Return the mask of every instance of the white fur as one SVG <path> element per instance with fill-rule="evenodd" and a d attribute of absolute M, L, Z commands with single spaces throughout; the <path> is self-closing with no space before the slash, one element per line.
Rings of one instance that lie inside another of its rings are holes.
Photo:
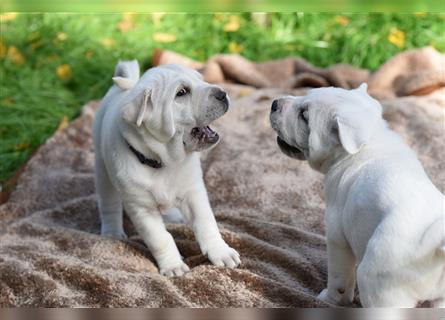
<path fill-rule="evenodd" d="M 219 232 L 208 198 L 202 175 L 199 153 L 187 149 L 187 145 L 184 139 L 192 127 L 196 126 L 200 115 L 205 113 L 205 107 L 213 103 L 211 93 L 216 87 L 204 82 L 197 72 L 177 66 L 168 66 L 155 68 L 148 71 L 139 80 L 139 67 L 136 61 L 119 63 L 115 71 L 114 84 L 104 98 L 95 118 L 93 130 L 96 160 L 96 182 L 102 225 L 101 235 L 122 239 L 126 237 L 122 223 L 122 211 L 123 207 L 154 257 L 162 274 L 169 276 L 179 276 L 190 269 L 184 263 L 171 235 L 164 226 L 162 215 L 172 212 L 172 209 L 178 207 L 190 222 L 202 252 L 217 266 L 236 267 L 240 262 L 238 253 L 224 242 Z M 162 162 L 163 168 L 157 169 L 141 164 L 130 150 L 125 140 L 146 156 Z M 189 96 L 176 100 L 175 93 L 178 87 L 185 82 L 193 91 Z"/>
<path fill-rule="evenodd" d="M 402 140 L 399 135 L 388 128 L 381 115 L 382 111 L 380 104 L 366 93 L 366 87 L 362 86 L 358 89 L 349 91 L 337 88 L 325 88 L 312 90 L 305 97 L 286 97 L 278 100 L 279 110 L 270 114 L 272 125 L 285 142 L 300 150 L 313 168 L 325 174 L 326 226 L 328 257 L 328 287 L 320 293 L 319 298 L 340 305 L 346 305 L 352 302 L 356 280 L 362 305 L 366 307 L 414 307 L 421 301 L 430 300 L 436 306 L 445 306 L 445 225 L 444 196 L 432 183 L 414 153 Z M 304 123 L 299 115 L 302 110 L 307 108 L 308 124 Z M 285 153 L 298 158 L 294 149 Z"/>

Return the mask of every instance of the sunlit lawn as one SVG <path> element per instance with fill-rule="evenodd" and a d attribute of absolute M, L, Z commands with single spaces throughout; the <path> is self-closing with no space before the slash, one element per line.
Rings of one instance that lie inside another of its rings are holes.
<path fill-rule="evenodd" d="M 2 15 L 0 51 L 1 62 L 0 105 L 0 184 L 4 183 L 11 175 L 32 153 L 42 143 L 48 138 L 65 118 L 71 119 L 78 115 L 81 106 L 87 101 L 100 98 L 108 88 L 114 67 L 118 59 L 138 59 L 144 68 L 149 68 L 154 47 L 166 48 L 177 51 L 199 60 L 203 60 L 217 53 L 238 53 L 257 61 L 295 55 L 302 56 L 317 66 L 326 66 L 336 63 L 350 63 L 357 66 L 374 69 L 396 53 L 406 49 L 432 45 L 441 51 L 445 51 L 445 15 L 421 14 L 301 14 L 272 14 L 265 17 L 253 17 L 249 14 L 208 14 L 204 15 L 182 14 L 161 15 L 157 14 L 36 14 Z"/>

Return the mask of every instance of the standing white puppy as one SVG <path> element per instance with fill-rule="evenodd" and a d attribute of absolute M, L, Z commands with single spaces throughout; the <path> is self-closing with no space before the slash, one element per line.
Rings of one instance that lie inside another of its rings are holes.
<path fill-rule="evenodd" d="M 203 179 L 198 151 L 214 147 L 219 140 L 219 135 L 207 126 L 228 111 L 229 101 L 225 92 L 218 87 L 205 82 L 197 71 L 174 65 L 167 65 L 150 69 L 140 79 L 138 61 L 118 63 L 113 79 L 114 83 L 104 98 L 95 118 L 93 130 L 96 160 L 96 182 L 102 226 L 101 234 L 119 239 L 126 238 L 122 223 L 123 207 L 156 260 L 161 274 L 169 276 L 179 276 L 189 271 L 180 254 L 170 233 L 166 230 L 162 216 L 178 206 L 191 224 L 203 254 L 215 265 L 233 268 L 240 264 L 239 254 L 225 243 L 220 234 L 209 202 Z"/>
<path fill-rule="evenodd" d="M 325 174 L 326 228 L 328 259 L 328 287 L 320 293 L 319 298 L 343 306 L 352 302 L 356 278 L 362 305 L 366 307 L 414 307 L 421 301 L 432 301 L 434 306 L 445 306 L 445 242 L 444 197 L 430 180 L 416 156 L 397 134 L 389 129 L 382 117 L 382 106 L 367 94 L 365 83 L 355 90 L 347 90 L 336 88 L 324 88 L 311 90 L 307 96 L 297 97 L 284 97 L 273 102 L 270 117 L 272 127 L 278 133 L 277 141 L 281 150 L 290 157 L 307 160 L 312 168 Z"/>

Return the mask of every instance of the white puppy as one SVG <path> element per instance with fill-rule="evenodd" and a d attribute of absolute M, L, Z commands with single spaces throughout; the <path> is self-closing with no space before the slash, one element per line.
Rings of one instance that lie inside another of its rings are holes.
<path fill-rule="evenodd" d="M 162 217 L 174 208 L 179 207 L 188 221 L 190 221 L 201 250 L 214 265 L 233 268 L 240 264 L 239 254 L 225 243 L 220 234 L 209 202 L 203 179 L 198 151 L 213 147 L 219 140 L 219 135 L 208 127 L 211 122 L 221 116 L 228 110 L 229 102 L 226 93 L 218 87 L 204 82 L 200 74 L 193 70 L 174 65 L 168 65 L 150 69 L 139 79 L 139 64 L 135 61 L 118 63 L 113 80 L 114 84 L 104 98 L 95 118 L 93 130 L 96 160 L 96 182 L 102 226 L 102 235 L 121 239 L 126 237 L 122 223 L 123 207 L 156 260 L 161 274 L 169 276 L 179 276 L 190 270 L 184 263 L 171 235 L 165 228 Z"/>
<path fill-rule="evenodd" d="M 366 307 L 415 307 L 418 302 L 429 300 L 436 306 L 445 306 L 445 244 L 444 197 L 429 179 L 416 156 L 397 134 L 389 129 L 382 117 L 382 106 L 367 94 L 364 83 L 358 89 L 350 90 L 335 88 L 325 88 L 310 90 L 307 96 L 297 97 L 286 96 L 273 102 L 270 117 L 272 127 L 278 134 L 277 141 L 281 150 L 290 157 L 307 160 L 312 168 L 325 174 L 326 226 L 328 258 L 328 286 L 318 297 L 335 304 L 348 305 L 353 299 L 356 278 L 362 305 Z"/>

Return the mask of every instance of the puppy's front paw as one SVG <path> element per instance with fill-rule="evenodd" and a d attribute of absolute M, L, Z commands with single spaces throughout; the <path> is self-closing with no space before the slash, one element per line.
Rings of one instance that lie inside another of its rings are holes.
<path fill-rule="evenodd" d="M 214 265 L 222 267 L 236 268 L 241 262 L 239 253 L 234 249 L 230 247 L 225 243 L 219 246 L 209 248 L 206 253 L 208 258 Z"/>
<path fill-rule="evenodd" d="M 190 271 L 189 267 L 183 262 L 181 260 L 179 263 L 168 266 L 164 266 L 160 268 L 160 274 L 169 277 L 181 276 Z"/>

